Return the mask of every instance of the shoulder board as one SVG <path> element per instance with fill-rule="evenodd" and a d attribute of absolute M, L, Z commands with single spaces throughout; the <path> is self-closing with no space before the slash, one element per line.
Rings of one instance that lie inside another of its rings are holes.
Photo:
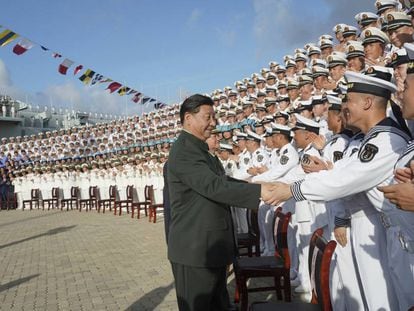
<path fill-rule="evenodd" d="M 288 149 L 285 149 L 283 153 L 283 154 L 287 154 L 288 153 Z"/>

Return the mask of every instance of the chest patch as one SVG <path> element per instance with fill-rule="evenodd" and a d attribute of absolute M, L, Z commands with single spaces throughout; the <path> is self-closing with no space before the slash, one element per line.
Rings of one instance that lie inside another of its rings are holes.
<path fill-rule="evenodd" d="M 289 157 L 285 155 L 282 155 L 280 159 L 280 164 L 284 165 L 288 163 L 289 159 Z"/>
<path fill-rule="evenodd" d="M 378 147 L 372 144 L 366 144 L 360 154 L 359 157 L 361 161 L 362 162 L 367 163 L 365 162 L 370 162 L 375 156 L 378 152 Z"/>
<path fill-rule="evenodd" d="M 342 159 L 343 157 L 343 152 L 338 151 L 334 151 L 333 156 L 333 158 L 334 162 L 335 162 Z"/>
<path fill-rule="evenodd" d="M 262 162 L 264 158 L 264 156 L 259 154 L 257 157 L 258 162 Z"/>

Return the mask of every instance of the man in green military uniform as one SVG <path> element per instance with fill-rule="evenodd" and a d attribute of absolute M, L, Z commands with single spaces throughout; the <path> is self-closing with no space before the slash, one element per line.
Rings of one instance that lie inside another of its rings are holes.
<path fill-rule="evenodd" d="M 205 141 L 210 135 L 216 124 L 212 100 L 208 97 L 200 95 L 193 95 L 184 101 L 180 110 L 180 115 L 183 130 L 170 151 L 168 170 L 168 180 L 171 208 L 171 220 L 168 249 L 168 256 L 172 266 L 175 282 L 179 310 L 229 310 L 229 298 L 226 285 L 226 268 L 232 261 L 235 255 L 235 248 L 230 206 L 235 206 L 254 209 L 258 207 L 260 198 L 267 199 L 272 193 L 272 187 L 268 185 L 251 184 L 239 181 L 226 176 L 219 160 L 209 152 L 208 147 Z"/>

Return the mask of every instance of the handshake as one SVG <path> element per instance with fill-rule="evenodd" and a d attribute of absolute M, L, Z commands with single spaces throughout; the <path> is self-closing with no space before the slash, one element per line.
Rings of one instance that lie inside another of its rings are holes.
<path fill-rule="evenodd" d="M 286 201 L 292 197 L 292 195 L 289 184 L 287 184 L 279 182 L 274 182 L 276 183 L 261 183 L 261 198 L 265 203 L 273 206 L 277 206 L 282 203 Z"/>

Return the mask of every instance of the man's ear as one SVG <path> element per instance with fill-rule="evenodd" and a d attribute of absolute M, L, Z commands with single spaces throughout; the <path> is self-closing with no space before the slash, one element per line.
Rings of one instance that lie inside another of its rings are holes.
<path fill-rule="evenodd" d="M 371 96 L 367 96 L 364 98 L 363 109 L 365 110 L 369 110 L 374 103 L 372 98 Z"/>
<path fill-rule="evenodd" d="M 187 112 L 186 112 L 184 116 L 184 120 L 187 125 L 191 125 L 192 116 L 191 113 Z"/>

